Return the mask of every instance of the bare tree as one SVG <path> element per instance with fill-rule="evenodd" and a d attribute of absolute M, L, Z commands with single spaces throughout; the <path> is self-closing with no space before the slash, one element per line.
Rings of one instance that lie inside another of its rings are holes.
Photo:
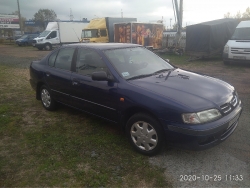
<path fill-rule="evenodd" d="M 245 12 L 244 12 L 242 17 L 245 19 L 250 19 L 250 8 L 248 7 Z"/>
<path fill-rule="evenodd" d="M 232 17 L 230 13 L 231 12 L 226 12 L 228 13 L 224 14 L 224 18 L 232 18 Z"/>
<path fill-rule="evenodd" d="M 48 22 L 52 21 L 56 21 L 57 17 L 56 13 L 52 10 L 46 9 L 39 9 L 37 13 L 34 14 L 34 20 L 37 21 L 41 21 L 43 23 L 44 27 L 45 30 L 45 23 Z"/>

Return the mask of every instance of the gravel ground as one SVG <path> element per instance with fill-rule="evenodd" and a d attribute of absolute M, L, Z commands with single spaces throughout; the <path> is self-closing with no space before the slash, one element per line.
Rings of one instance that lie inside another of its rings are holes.
<path fill-rule="evenodd" d="M 250 165 L 249 167 L 250 159 L 250 119 L 250 64 L 234 64 L 227 66 L 223 65 L 223 62 L 205 62 L 206 65 L 194 69 L 192 65 L 181 67 L 184 68 L 216 77 L 228 82 L 234 86 L 239 94 L 240 98 L 242 101 L 244 110 L 240 119 L 239 124 L 234 133 L 229 138 L 219 145 L 207 150 L 201 151 L 187 151 L 174 148 L 167 148 L 159 155 L 150 158 L 149 160 L 151 164 L 159 166 L 166 169 L 165 172 L 166 179 L 172 179 L 174 187 L 250 187 Z M 189 177 L 188 180 L 181 181 L 181 177 L 185 175 L 190 175 L 184 177 Z M 238 174 L 239 179 L 235 178 Z M 204 178 L 209 179 L 207 182 Z"/>

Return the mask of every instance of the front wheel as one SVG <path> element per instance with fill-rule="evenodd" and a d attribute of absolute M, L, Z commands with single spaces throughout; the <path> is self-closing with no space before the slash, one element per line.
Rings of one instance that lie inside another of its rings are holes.
<path fill-rule="evenodd" d="M 44 50 L 50 51 L 52 48 L 51 44 L 45 44 L 44 48 L 46 49 Z"/>
<path fill-rule="evenodd" d="M 52 97 L 49 89 L 44 85 L 40 88 L 40 95 L 42 104 L 45 109 L 50 111 L 55 110 L 55 107 L 56 103 L 54 99 Z"/>
<path fill-rule="evenodd" d="M 126 128 L 127 133 L 129 137 L 129 139 L 133 147 L 139 152 L 146 155 L 154 155 L 159 152 L 162 147 L 163 141 L 163 130 L 158 121 L 149 115 L 141 113 L 139 113 L 134 115 L 128 120 Z"/>

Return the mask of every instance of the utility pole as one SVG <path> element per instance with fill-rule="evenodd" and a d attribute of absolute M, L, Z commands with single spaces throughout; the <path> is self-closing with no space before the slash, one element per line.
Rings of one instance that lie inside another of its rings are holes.
<path fill-rule="evenodd" d="M 22 20 L 20 11 L 19 0 L 17 0 L 18 10 L 19 24 L 22 36 L 24 34 L 22 24 Z"/>
<path fill-rule="evenodd" d="M 171 24 L 172 18 L 170 18 L 170 30 L 171 28 Z"/>
<path fill-rule="evenodd" d="M 175 38 L 175 45 L 177 46 L 179 43 L 181 38 L 182 28 L 183 11 L 183 0 L 180 0 L 180 9 L 179 9 L 177 0 L 175 0 L 175 8 L 177 19 L 177 32 Z"/>
<path fill-rule="evenodd" d="M 179 27 L 178 31 L 180 35 L 182 31 L 182 27 L 183 15 L 183 0 L 180 0 L 180 8 L 179 13 L 180 15 L 179 18 L 180 19 L 179 23 L 180 21 L 179 26 Z"/>
<path fill-rule="evenodd" d="M 123 18 L 123 12 L 121 8 L 121 18 Z"/>

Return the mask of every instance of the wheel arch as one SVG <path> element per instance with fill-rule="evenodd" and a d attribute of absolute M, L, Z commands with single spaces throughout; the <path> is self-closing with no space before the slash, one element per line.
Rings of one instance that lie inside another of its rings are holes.
<path fill-rule="evenodd" d="M 44 85 L 47 85 L 43 82 L 39 82 L 37 83 L 36 92 L 36 98 L 37 100 L 41 100 L 40 92 L 40 88 Z"/>
<path fill-rule="evenodd" d="M 157 121 L 158 121 L 159 125 L 163 127 L 161 123 L 155 113 L 153 113 L 153 112 L 142 107 L 140 107 L 134 106 L 136 107 L 131 107 L 125 110 L 122 114 L 123 114 L 121 120 L 121 124 L 123 132 L 124 131 L 126 130 L 126 126 L 129 119 L 134 115 L 138 113 L 148 114 L 149 115 Z"/>

